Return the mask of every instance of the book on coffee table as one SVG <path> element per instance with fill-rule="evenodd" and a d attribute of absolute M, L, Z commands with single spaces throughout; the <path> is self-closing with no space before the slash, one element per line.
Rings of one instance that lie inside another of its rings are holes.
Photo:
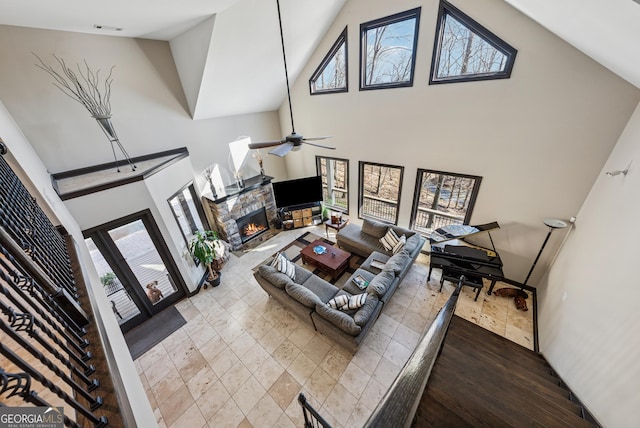
<path fill-rule="evenodd" d="M 377 268 L 381 270 L 384 269 L 385 265 L 385 262 L 375 259 L 374 258 L 371 262 L 371 266 Z"/>
<path fill-rule="evenodd" d="M 360 289 L 364 290 L 369 284 L 369 282 L 365 280 L 365 278 L 360 275 L 355 276 L 352 280 Z"/>

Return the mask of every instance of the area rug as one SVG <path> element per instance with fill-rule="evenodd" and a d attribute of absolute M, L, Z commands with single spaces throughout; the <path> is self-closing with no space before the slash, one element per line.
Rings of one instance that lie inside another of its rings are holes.
<path fill-rule="evenodd" d="M 186 321 L 175 307 L 172 306 L 164 310 L 150 319 L 141 324 L 125 334 L 125 340 L 128 346 L 131 356 L 135 360 L 181 327 L 186 324 Z"/>
<path fill-rule="evenodd" d="M 313 266 L 303 263 L 300 253 L 301 250 L 316 240 L 321 240 L 326 244 L 330 246 L 338 246 L 334 242 L 312 232 L 307 232 L 285 246 L 279 251 L 286 255 L 287 258 L 302 267 L 310 271 L 319 277 L 333 284 L 338 288 L 342 288 L 345 283 L 364 261 L 365 258 L 353 253 L 349 261 L 349 265 L 343 274 L 334 280 L 330 275 Z M 260 265 L 270 262 L 275 255 L 275 253 L 254 268 L 254 272 Z"/>

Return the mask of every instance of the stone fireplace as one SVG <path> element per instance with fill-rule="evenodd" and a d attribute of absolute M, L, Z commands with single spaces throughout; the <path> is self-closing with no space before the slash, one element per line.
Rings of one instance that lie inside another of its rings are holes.
<path fill-rule="evenodd" d="M 215 200 L 210 193 L 202 196 L 203 206 L 211 228 L 219 233 L 220 237 L 230 243 L 233 251 L 242 250 L 249 243 L 259 242 L 272 236 L 275 230 L 273 226 L 277 221 L 277 213 L 271 183 L 271 177 L 262 177 L 258 176 L 245 180 L 244 187 L 230 186 L 226 187 L 223 195 L 218 194 Z M 256 233 L 246 234 L 243 229 L 246 221 L 251 219 L 256 214 L 260 215 L 263 229 Z"/>

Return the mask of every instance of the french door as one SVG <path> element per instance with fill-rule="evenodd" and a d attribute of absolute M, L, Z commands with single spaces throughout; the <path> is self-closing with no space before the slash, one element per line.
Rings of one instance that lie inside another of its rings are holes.
<path fill-rule="evenodd" d="M 146 210 L 85 231 L 85 241 L 88 247 L 113 311 L 124 333 L 180 300 L 186 295 L 186 287 L 152 216 L 150 210 Z"/>

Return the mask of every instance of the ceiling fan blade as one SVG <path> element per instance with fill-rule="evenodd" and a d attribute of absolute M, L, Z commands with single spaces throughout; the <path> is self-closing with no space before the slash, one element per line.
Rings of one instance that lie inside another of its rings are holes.
<path fill-rule="evenodd" d="M 275 141 L 259 142 L 253 142 L 248 144 L 248 148 L 251 149 L 258 149 L 276 146 L 281 144 L 284 142 L 281 140 L 273 140 Z"/>
<path fill-rule="evenodd" d="M 290 142 L 287 142 L 280 145 L 269 152 L 269 154 L 275 155 L 281 157 L 285 156 L 294 146 L 294 144 Z"/>
<path fill-rule="evenodd" d="M 303 143 L 326 149 L 330 149 L 335 150 L 335 147 L 332 147 L 319 144 L 315 143 L 312 143 L 308 141 L 310 139 L 306 139 L 302 140 L 302 144 Z M 317 139 L 321 139 L 323 138 L 319 138 Z M 311 140 L 313 140 L 312 138 Z"/>
<path fill-rule="evenodd" d="M 331 136 L 324 136 L 322 137 L 314 137 L 308 138 L 306 137 L 302 140 L 307 141 L 314 141 L 321 140 L 325 139 L 332 138 Z"/>

